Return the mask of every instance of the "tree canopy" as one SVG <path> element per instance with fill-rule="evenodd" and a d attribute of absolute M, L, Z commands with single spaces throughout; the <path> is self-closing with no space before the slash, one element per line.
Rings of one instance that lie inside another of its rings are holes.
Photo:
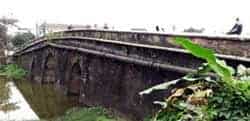
<path fill-rule="evenodd" d="M 12 44 L 16 47 L 20 47 L 22 45 L 26 42 L 31 40 L 35 38 L 35 35 L 30 32 L 26 32 L 24 33 L 19 33 L 14 36 L 11 40 Z"/>

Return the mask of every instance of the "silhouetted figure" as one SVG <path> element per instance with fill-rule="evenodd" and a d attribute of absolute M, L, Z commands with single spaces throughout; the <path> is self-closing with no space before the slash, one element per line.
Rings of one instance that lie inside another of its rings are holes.
<path fill-rule="evenodd" d="M 71 26 L 70 24 L 67 28 L 68 30 L 72 30 L 73 28 L 72 24 Z"/>
<path fill-rule="evenodd" d="M 156 31 L 159 32 L 160 30 L 159 26 L 157 24 L 156 29 Z"/>
<path fill-rule="evenodd" d="M 243 25 L 240 23 L 239 18 L 236 18 L 236 22 L 234 26 L 233 27 L 230 32 L 226 33 L 230 35 L 235 34 L 240 35 L 242 33 Z"/>
<path fill-rule="evenodd" d="M 105 29 L 109 29 L 108 25 L 109 24 L 105 23 L 103 28 Z"/>

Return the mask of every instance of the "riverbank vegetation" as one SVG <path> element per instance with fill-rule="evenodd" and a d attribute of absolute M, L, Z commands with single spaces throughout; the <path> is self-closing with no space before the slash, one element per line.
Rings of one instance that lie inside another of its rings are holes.
<path fill-rule="evenodd" d="M 84 108 L 73 108 L 68 111 L 67 111 L 65 115 L 57 119 L 56 121 L 127 121 L 117 116 L 111 114 L 113 113 L 104 108 L 100 107 L 91 107 L 87 108 L 82 107 Z"/>
<path fill-rule="evenodd" d="M 8 80 L 14 81 L 15 80 L 20 80 L 24 78 L 27 72 L 23 69 L 17 65 L 15 64 L 10 64 L 8 65 L 2 65 L 0 68 L 0 76 L 1 76 L 7 79 Z"/>
<path fill-rule="evenodd" d="M 155 90 L 163 90 L 167 89 L 172 93 L 167 97 L 163 97 L 164 101 L 156 101 L 153 103 L 157 104 L 162 105 L 162 109 L 153 116 L 150 120 L 155 121 L 250 121 L 250 76 L 249 69 L 240 64 L 236 71 L 231 67 L 227 65 L 224 61 L 218 59 L 212 50 L 205 48 L 191 42 L 191 40 L 184 38 L 179 38 L 179 37 L 175 39 L 177 43 L 186 49 L 193 55 L 197 57 L 206 61 L 195 73 L 191 73 L 179 79 L 171 81 L 166 82 L 152 87 L 141 92 L 140 91 L 140 95 L 149 94 Z"/>
<path fill-rule="evenodd" d="M 9 102 L 9 97 L 10 99 L 11 94 L 8 82 L 10 80 L 23 78 L 24 77 L 26 72 L 22 69 L 17 66 L 18 65 L 11 64 L 9 65 L 4 65 L 0 67 L 0 111 L 2 111 L 6 112 L 18 109 L 18 108 L 15 103 L 11 102 Z"/>

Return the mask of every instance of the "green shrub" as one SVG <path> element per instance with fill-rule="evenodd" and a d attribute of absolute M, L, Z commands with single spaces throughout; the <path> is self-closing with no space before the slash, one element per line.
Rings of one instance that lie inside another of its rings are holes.
<path fill-rule="evenodd" d="M 232 76 L 236 74 L 232 67 L 227 66 L 225 62 L 217 58 L 212 50 L 208 49 L 192 43 L 189 39 L 179 37 L 176 38 L 176 42 L 189 51 L 193 55 L 206 61 L 207 63 L 202 65 L 197 71 L 196 73 L 189 74 L 179 79 L 163 83 L 152 87 L 139 93 L 141 94 L 139 95 L 148 94 L 155 90 L 171 89 L 171 93 L 169 97 L 163 97 L 165 98 L 163 102 L 156 101 L 153 103 L 163 105 L 162 109 L 158 112 L 152 118 L 153 121 L 219 121 L 250 121 L 250 82 L 249 77 L 243 74 L 247 74 L 247 69 L 244 71 L 237 69 L 237 76 Z M 217 78 L 209 76 L 208 73 L 212 73 L 211 72 L 215 73 Z M 241 78 L 246 77 L 248 78 Z"/>
<path fill-rule="evenodd" d="M 93 107 L 91 108 L 74 108 L 68 111 L 65 116 L 64 116 L 57 120 L 58 121 L 124 121 L 122 120 L 117 118 L 109 114 L 111 113 L 109 112 L 105 109 L 101 107 Z"/>
<path fill-rule="evenodd" d="M 26 76 L 26 71 L 18 66 L 19 65 L 13 64 L 8 64 L 10 65 L 6 65 L 2 67 L 1 66 L 0 75 L 5 76 L 9 79 L 15 80 L 19 80 L 23 78 L 24 78 L 25 74 Z"/>
<path fill-rule="evenodd" d="M 19 47 L 24 46 L 25 43 L 33 40 L 34 38 L 35 40 L 35 35 L 30 32 L 25 32 L 23 33 L 17 33 L 11 40 L 12 44 L 16 47 Z"/>

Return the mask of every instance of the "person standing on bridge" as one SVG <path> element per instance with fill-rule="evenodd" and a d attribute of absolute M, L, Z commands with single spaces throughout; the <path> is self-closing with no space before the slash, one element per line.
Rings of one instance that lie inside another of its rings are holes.
<path fill-rule="evenodd" d="M 73 28 L 72 24 L 71 26 L 70 24 L 67 28 L 68 30 L 72 30 Z"/>
<path fill-rule="evenodd" d="M 232 35 L 233 34 L 240 35 L 242 32 L 243 26 L 240 22 L 239 18 L 236 18 L 236 22 L 234 26 L 233 27 L 230 32 L 229 32 L 226 34 Z"/>
<path fill-rule="evenodd" d="M 160 28 L 157 24 L 156 29 L 156 31 L 159 32 L 160 30 Z"/>

